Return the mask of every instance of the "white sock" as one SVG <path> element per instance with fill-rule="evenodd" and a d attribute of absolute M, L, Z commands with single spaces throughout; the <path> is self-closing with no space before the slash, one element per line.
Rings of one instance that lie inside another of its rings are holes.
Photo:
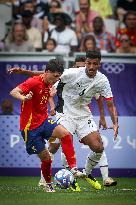
<path fill-rule="evenodd" d="M 99 162 L 100 169 L 103 180 L 103 181 L 108 178 L 108 164 L 107 157 L 105 151 L 103 151 L 103 153 Z"/>
<path fill-rule="evenodd" d="M 64 167 L 66 169 L 69 167 L 67 162 L 65 154 L 62 152 L 61 153 L 61 160 Z"/>
<path fill-rule="evenodd" d="M 42 171 L 41 172 L 41 181 L 44 181 L 45 183 L 45 180 L 43 176 Z"/>
<path fill-rule="evenodd" d="M 85 166 L 85 171 L 86 175 L 92 174 L 91 173 L 92 169 L 97 165 L 102 155 L 102 153 L 100 153 L 90 152 L 88 156 L 87 157 L 86 163 Z"/>

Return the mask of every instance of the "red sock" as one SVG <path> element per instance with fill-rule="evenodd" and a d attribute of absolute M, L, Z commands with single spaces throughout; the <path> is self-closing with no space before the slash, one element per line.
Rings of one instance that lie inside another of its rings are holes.
<path fill-rule="evenodd" d="M 68 164 L 70 168 L 76 167 L 76 160 L 74 148 L 71 134 L 69 134 L 67 135 L 61 139 L 61 143 L 62 149 L 66 157 Z"/>
<path fill-rule="evenodd" d="M 41 168 L 42 172 L 44 178 L 47 183 L 51 183 L 51 178 L 52 174 L 51 169 L 52 160 L 43 160 L 41 164 Z"/>

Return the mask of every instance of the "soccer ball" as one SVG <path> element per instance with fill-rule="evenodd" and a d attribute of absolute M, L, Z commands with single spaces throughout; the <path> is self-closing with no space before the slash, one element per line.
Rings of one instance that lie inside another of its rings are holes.
<path fill-rule="evenodd" d="M 71 186 L 74 181 L 74 177 L 72 173 L 68 170 L 64 169 L 59 170 L 57 173 L 56 173 L 54 177 L 54 181 L 57 187 L 58 186 L 60 188 L 65 189 L 69 188 Z"/>

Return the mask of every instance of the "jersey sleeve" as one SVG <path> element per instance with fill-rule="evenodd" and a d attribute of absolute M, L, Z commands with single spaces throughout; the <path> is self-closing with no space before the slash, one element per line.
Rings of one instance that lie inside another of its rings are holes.
<path fill-rule="evenodd" d="M 72 81 L 76 79 L 77 73 L 77 69 L 79 68 L 68 68 L 70 69 L 66 69 L 60 78 L 60 81 L 64 83 L 72 82 Z"/>
<path fill-rule="evenodd" d="M 17 86 L 24 92 L 22 93 L 29 93 L 27 92 L 32 91 L 33 87 L 35 86 L 36 82 L 33 78 L 30 78 L 28 79 L 24 82 Z"/>

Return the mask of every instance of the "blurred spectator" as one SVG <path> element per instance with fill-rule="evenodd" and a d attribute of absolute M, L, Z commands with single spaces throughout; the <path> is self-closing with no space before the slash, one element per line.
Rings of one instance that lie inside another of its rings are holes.
<path fill-rule="evenodd" d="M 80 10 L 79 5 L 79 0 L 60 0 L 62 9 L 63 9 L 63 12 L 65 12 L 71 17 L 73 22 L 75 22 L 78 14 L 79 14 Z"/>
<path fill-rule="evenodd" d="M 38 18 L 36 18 L 35 13 L 35 6 L 33 2 L 29 0 L 27 0 L 24 4 L 23 2 L 22 8 L 22 12 L 25 10 L 30 10 L 32 12 L 33 16 L 31 23 L 31 26 L 37 28 L 42 34 L 43 30 L 43 20 Z"/>
<path fill-rule="evenodd" d="M 31 26 L 31 22 L 33 17 L 33 13 L 29 10 L 24 10 L 21 15 L 22 15 L 22 21 L 26 27 L 28 37 L 32 44 L 36 50 L 37 51 L 41 51 L 42 49 L 42 36 L 41 32 L 37 29 Z"/>
<path fill-rule="evenodd" d="M 117 11 L 117 16 L 118 20 L 122 22 L 124 18 L 124 15 L 129 11 L 135 11 L 136 13 L 136 0 L 118 0 L 117 2 L 116 13 Z"/>
<path fill-rule="evenodd" d="M 56 41 L 53 39 L 49 38 L 46 43 L 46 50 L 43 51 L 46 52 L 44 51 L 50 52 L 55 52 L 55 49 L 57 45 Z"/>
<path fill-rule="evenodd" d="M 56 49 L 55 50 L 56 52 L 67 53 L 73 52 L 77 50 L 78 43 L 77 39 L 76 34 L 73 30 L 68 27 L 67 26 L 67 25 L 70 20 L 69 20 L 68 21 L 68 15 L 64 13 L 59 13 L 55 15 L 54 24 L 55 24 L 55 28 L 50 31 L 50 38 L 55 39 L 55 40 L 57 43 Z M 47 38 L 47 33 L 45 33 L 44 37 L 44 41 L 46 44 Z M 70 16 L 69 18 L 70 19 Z"/>
<path fill-rule="evenodd" d="M 52 0 L 50 3 L 50 7 L 48 16 L 48 20 L 49 22 L 47 26 L 47 22 L 44 21 L 44 31 L 48 30 L 49 29 L 50 30 L 56 27 L 55 26 L 53 23 L 54 23 L 55 14 L 58 13 L 63 13 L 63 9 L 61 8 L 61 4 L 59 0 Z"/>
<path fill-rule="evenodd" d="M 91 9 L 97 11 L 100 15 L 102 18 L 111 18 L 113 15 L 112 8 L 109 0 L 102 0 L 104 1 L 98 0 L 90 0 Z"/>
<path fill-rule="evenodd" d="M 33 46 L 29 40 L 28 41 L 28 37 L 26 31 L 25 25 L 24 25 L 21 23 L 15 23 L 12 28 L 11 35 L 11 37 L 9 34 L 9 38 L 7 42 L 6 40 L 5 51 L 14 52 L 30 52 L 35 51 L 34 47 Z"/>
<path fill-rule="evenodd" d="M 35 7 L 35 17 L 38 18 L 42 19 L 46 16 L 48 15 L 49 10 L 49 6 L 48 2 L 44 3 L 43 1 L 39 0 L 31 0 L 31 3 L 32 1 Z M 22 5 L 26 2 L 28 1 L 26 0 L 17 0 L 13 2 L 13 17 L 16 19 L 18 19 L 20 16 L 22 12 Z"/>
<path fill-rule="evenodd" d="M 61 6 L 61 4 L 59 0 L 52 0 L 50 3 L 49 15 L 51 13 L 55 13 L 64 12 Z"/>
<path fill-rule="evenodd" d="M 78 16 L 77 15 L 76 27 L 76 31 L 78 39 L 81 40 L 83 34 L 85 34 L 89 32 L 92 32 L 93 30 L 92 24 L 93 20 L 96 16 L 99 16 L 99 13 L 91 9 L 89 2 L 89 0 L 79 0 L 80 10 L 80 12 Z"/>
<path fill-rule="evenodd" d="M 49 6 L 48 2 L 44 3 L 43 1 L 39 0 L 32 0 L 33 4 L 34 2 L 35 8 L 35 15 L 33 15 L 37 18 L 44 19 L 46 15 L 47 16 L 49 12 Z"/>
<path fill-rule="evenodd" d="M 106 28 L 105 28 L 103 19 L 100 17 L 96 17 L 93 21 L 93 34 L 95 38 L 96 42 L 96 44 L 97 48 L 101 50 L 103 53 L 106 52 L 114 52 L 116 49 L 115 42 L 115 38 L 111 33 L 106 31 Z"/>
<path fill-rule="evenodd" d="M 81 43 L 80 51 L 83 52 L 87 52 L 89 50 L 96 50 L 97 48 L 96 47 L 96 43 L 95 39 L 93 35 L 88 35 L 84 37 Z"/>
<path fill-rule="evenodd" d="M 124 34 L 120 36 L 120 43 L 121 41 L 120 47 L 117 48 L 116 52 L 119 53 L 136 53 L 136 47 L 132 47 L 130 43 L 129 36 L 126 34 Z"/>
<path fill-rule="evenodd" d="M 6 100 L 3 100 L 1 105 L 1 109 L 2 113 L 1 111 L 0 115 L 13 115 L 13 104 L 11 100 L 9 99 L 5 99 Z"/>
<path fill-rule="evenodd" d="M 3 41 L 1 39 L 0 44 L 0 51 L 4 51 L 5 47 L 5 45 Z"/>
<path fill-rule="evenodd" d="M 132 11 L 130 11 L 126 13 L 124 17 L 124 20 L 125 28 L 119 28 L 117 32 L 117 39 L 116 44 L 118 48 L 120 45 L 120 36 L 124 34 L 127 34 L 129 37 L 131 46 L 136 46 L 136 12 Z"/>

